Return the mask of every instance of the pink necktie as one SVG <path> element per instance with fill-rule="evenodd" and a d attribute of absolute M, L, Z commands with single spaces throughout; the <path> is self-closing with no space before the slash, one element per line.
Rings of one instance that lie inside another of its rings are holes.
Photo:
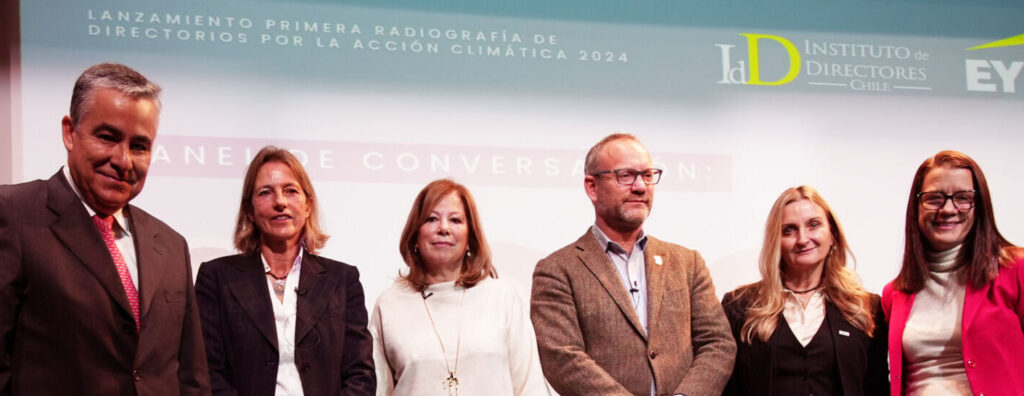
<path fill-rule="evenodd" d="M 138 292 L 133 282 L 126 263 L 121 253 L 116 244 L 114 233 L 112 227 L 114 219 L 112 216 L 102 217 L 98 214 L 93 217 L 94 223 L 99 230 L 108 250 L 112 257 L 129 302 L 136 325 L 137 332 L 140 327 L 140 305 Z"/>

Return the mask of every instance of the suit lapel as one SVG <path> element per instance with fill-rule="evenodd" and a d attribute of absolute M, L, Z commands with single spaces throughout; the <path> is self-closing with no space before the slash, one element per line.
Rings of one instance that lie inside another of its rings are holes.
<path fill-rule="evenodd" d="M 48 208 L 55 213 L 57 218 L 50 226 L 51 231 L 68 249 L 97 279 L 101 285 L 126 315 L 131 316 L 131 311 L 129 303 L 112 258 L 99 233 L 80 200 L 65 180 L 61 171 L 47 181 L 48 193 Z"/>
<path fill-rule="evenodd" d="M 833 349 L 840 379 L 840 386 L 845 389 L 845 384 L 851 383 L 847 372 L 845 363 L 860 361 L 856 357 L 851 355 L 858 353 L 854 347 L 852 337 L 861 331 L 846 321 L 837 307 L 829 301 L 825 301 L 826 311 L 825 319 L 827 322 L 822 325 L 828 325 L 831 332 L 831 337 L 833 341 Z"/>
<path fill-rule="evenodd" d="M 332 285 L 336 283 L 328 281 L 341 274 L 330 274 L 317 257 L 308 253 L 304 254 L 300 271 L 299 289 L 302 293 L 297 296 L 297 316 L 295 340 L 297 345 L 306 335 L 321 316 L 331 299 L 331 293 L 334 289 Z"/>
<path fill-rule="evenodd" d="M 634 309 L 631 299 L 612 263 L 598 243 L 596 238 L 589 229 L 586 234 L 577 241 L 576 247 L 580 250 L 579 259 L 594 275 L 599 281 L 605 290 L 641 337 L 646 341 L 647 336 Z"/>
<path fill-rule="evenodd" d="M 961 334 L 966 337 L 969 333 L 967 331 L 974 318 L 981 306 L 981 303 L 986 300 L 984 296 L 987 288 L 977 289 L 971 286 L 969 281 L 965 287 L 965 292 L 962 316 L 962 321 Z"/>
<path fill-rule="evenodd" d="M 905 328 L 916 294 L 908 294 L 899 291 L 893 290 L 891 294 L 891 305 L 889 319 L 890 327 L 888 335 L 888 343 L 889 351 L 902 351 L 902 341 Z M 902 367 L 902 353 L 890 353 L 890 357 L 895 356 L 897 361 L 889 362 L 894 367 Z M 897 379 L 902 381 L 905 379 Z"/>
<path fill-rule="evenodd" d="M 770 335 L 767 343 L 770 366 L 770 370 L 763 370 L 757 375 L 763 375 L 766 379 L 766 390 L 774 389 L 774 379 L 778 363 L 778 347 L 784 342 L 783 338 L 788 337 L 796 338 L 784 316 L 780 312 L 776 326 L 776 330 Z M 750 363 L 754 366 L 757 366 L 757 363 Z M 750 360 L 750 362 L 757 362 L 754 360 Z M 756 357 L 751 358 L 756 359 Z"/>
<path fill-rule="evenodd" d="M 161 281 L 167 265 L 163 261 L 164 253 L 159 233 L 156 228 L 152 226 L 151 219 L 130 207 L 125 208 L 129 220 L 136 253 L 139 285 L 136 285 L 142 296 L 141 301 L 140 317 L 145 318 L 161 287 Z"/>
<path fill-rule="evenodd" d="M 271 298 L 259 253 L 252 255 L 244 256 L 239 260 L 233 263 L 233 268 L 238 272 L 238 276 L 229 277 L 228 287 L 238 304 L 249 317 L 253 324 L 275 350 L 278 350 L 277 336 L 275 326 L 273 310 L 270 299 Z"/>
<path fill-rule="evenodd" d="M 652 332 L 655 328 L 654 324 L 659 323 L 659 315 L 662 302 L 666 289 L 666 273 L 664 269 L 663 261 L 665 256 L 660 241 L 648 236 L 647 247 L 645 253 L 645 271 L 647 280 L 648 308 L 648 331 Z"/>

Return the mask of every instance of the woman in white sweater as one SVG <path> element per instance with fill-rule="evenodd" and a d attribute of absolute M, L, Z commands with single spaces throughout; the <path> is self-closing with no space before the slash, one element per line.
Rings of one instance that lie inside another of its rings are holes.
<path fill-rule="evenodd" d="M 534 334 L 527 307 L 511 286 L 497 280 L 497 274 L 491 263 L 490 250 L 483 233 L 473 198 L 464 186 L 447 179 L 441 179 L 430 183 L 421 191 L 414 202 L 400 240 L 400 253 L 410 269 L 378 298 L 369 326 L 374 339 L 374 356 L 378 382 L 377 395 L 548 395 L 548 390 L 540 366 Z"/>

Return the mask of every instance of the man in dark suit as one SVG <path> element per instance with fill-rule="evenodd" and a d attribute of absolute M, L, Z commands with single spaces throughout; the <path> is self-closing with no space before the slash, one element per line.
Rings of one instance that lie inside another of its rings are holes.
<path fill-rule="evenodd" d="M 655 186 L 660 179 L 661 170 L 654 169 L 648 152 L 633 135 L 613 134 L 598 142 L 586 155 L 584 187 L 595 208 L 595 224 L 575 242 L 555 252 L 537 264 L 533 277 L 531 316 L 535 328 L 543 371 L 551 384 L 560 395 L 720 395 L 731 373 L 736 349 L 725 315 L 715 295 L 710 275 L 700 255 L 695 251 L 645 235 L 642 226 L 650 211 Z"/>
<path fill-rule="evenodd" d="M 62 119 L 62 139 L 67 152 L 67 165 L 49 179 L 0 187 L 0 395 L 210 395 L 210 386 L 200 325 L 191 283 L 191 269 L 186 241 L 166 224 L 128 203 L 143 189 L 158 125 L 160 88 L 130 67 L 116 64 L 98 64 L 87 69 L 77 80 L 72 95 L 70 114 Z"/>

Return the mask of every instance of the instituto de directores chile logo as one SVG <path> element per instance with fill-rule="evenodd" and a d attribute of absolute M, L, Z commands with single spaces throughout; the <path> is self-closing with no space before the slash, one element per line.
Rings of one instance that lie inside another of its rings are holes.
<path fill-rule="evenodd" d="M 806 85 L 845 88 L 858 91 L 931 90 L 927 83 L 928 72 L 927 67 L 931 54 L 922 50 L 916 50 L 904 45 L 895 45 L 875 42 L 863 43 L 845 40 L 818 40 L 806 38 L 799 41 L 800 47 L 788 38 L 777 35 L 754 33 L 738 33 L 745 39 L 746 53 L 736 47 L 740 44 L 714 44 L 720 50 L 721 62 L 721 77 L 716 83 L 734 85 L 777 86 L 789 84 L 801 76 L 808 77 Z"/>

